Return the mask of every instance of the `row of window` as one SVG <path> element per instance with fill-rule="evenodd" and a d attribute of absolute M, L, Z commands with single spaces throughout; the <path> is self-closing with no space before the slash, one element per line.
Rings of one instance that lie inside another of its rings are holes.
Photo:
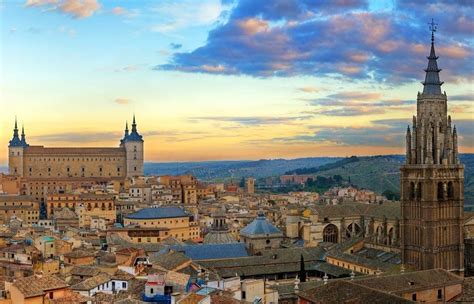
<path fill-rule="evenodd" d="M 117 158 L 112 158 L 108 157 L 110 158 L 57 158 L 57 161 L 102 161 L 111 161 L 122 160 Z M 45 162 L 48 161 L 48 162 L 52 161 L 56 161 L 56 158 L 41 158 L 29 157 L 28 160 L 31 161 L 41 161 Z"/>

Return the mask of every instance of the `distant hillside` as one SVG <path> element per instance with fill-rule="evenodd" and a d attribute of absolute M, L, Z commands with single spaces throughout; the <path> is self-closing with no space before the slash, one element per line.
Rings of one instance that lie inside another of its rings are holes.
<path fill-rule="evenodd" d="M 350 182 L 360 188 L 366 188 L 381 193 L 386 190 L 390 190 L 398 194 L 400 190 L 399 180 L 400 176 L 399 172 L 400 166 L 405 162 L 405 157 L 400 155 L 389 155 L 387 156 L 353 157 L 344 159 L 321 167 L 302 168 L 291 171 L 294 172 L 308 172 L 306 174 L 314 174 L 326 177 L 331 177 L 335 175 L 340 175 L 346 180 L 350 180 Z M 474 154 L 460 154 L 460 160 L 465 166 L 465 205 L 474 207 Z"/>
<path fill-rule="evenodd" d="M 314 158 L 302 158 L 289 160 L 281 159 L 250 161 L 219 161 L 197 162 L 152 163 L 145 163 L 144 171 L 146 175 L 164 175 L 168 174 L 172 175 L 190 173 L 202 180 L 214 180 L 239 179 L 242 177 L 248 177 L 261 178 L 281 175 L 288 171 L 294 170 L 298 168 L 309 167 L 316 167 L 335 162 L 342 158 L 320 157 Z"/>

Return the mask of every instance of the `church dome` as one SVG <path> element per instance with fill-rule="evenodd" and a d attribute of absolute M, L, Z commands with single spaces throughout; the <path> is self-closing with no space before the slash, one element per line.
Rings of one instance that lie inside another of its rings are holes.
<path fill-rule="evenodd" d="M 283 234 L 280 230 L 267 220 L 263 213 L 259 213 L 256 219 L 240 231 L 240 234 L 247 237 L 252 236 L 264 235 L 269 236 L 280 236 Z"/>
<path fill-rule="evenodd" d="M 229 231 L 221 231 L 211 230 L 204 238 L 203 243 L 206 244 L 221 244 L 232 243 L 236 243 L 237 241 Z"/>

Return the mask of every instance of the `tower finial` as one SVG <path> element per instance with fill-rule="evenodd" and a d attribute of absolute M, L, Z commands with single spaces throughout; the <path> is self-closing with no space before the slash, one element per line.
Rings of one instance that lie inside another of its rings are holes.
<path fill-rule="evenodd" d="M 440 81 L 439 72 L 442 70 L 438 68 L 437 61 L 438 57 L 436 56 L 434 44 L 434 34 L 437 30 L 437 25 L 432 18 L 432 20 L 429 24 L 429 28 L 432 33 L 431 46 L 430 53 L 428 57 L 427 56 L 428 61 L 428 65 L 424 72 L 426 72 L 425 79 L 422 83 L 424 86 L 423 90 L 423 94 L 438 95 L 442 95 L 441 89 L 442 81 Z"/>
<path fill-rule="evenodd" d="M 15 121 L 14 130 L 18 130 L 17 121 L 17 117 L 15 114 Z"/>
<path fill-rule="evenodd" d="M 435 33 L 437 29 L 437 25 L 439 25 L 433 21 L 435 20 L 432 18 L 432 20 L 429 24 L 429 28 L 432 33 L 432 35 L 431 40 L 433 44 L 434 42 L 434 33 Z"/>

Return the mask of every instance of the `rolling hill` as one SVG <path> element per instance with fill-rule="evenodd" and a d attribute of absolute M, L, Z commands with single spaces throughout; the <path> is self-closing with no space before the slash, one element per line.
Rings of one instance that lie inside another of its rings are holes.
<path fill-rule="evenodd" d="M 296 172 L 301 171 L 307 172 L 311 174 L 319 175 L 329 177 L 336 175 L 340 175 L 346 180 L 350 179 L 351 183 L 360 188 L 365 188 L 381 193 L 386 190 L 390 190 L 398 194 L 400 190 L 399 178 L 400 178 L 399 168 L 405 162 L 405 157 L 400 155 L 388 155 L 386 156 L 375 156 L 363 157 L 349 158 L 319 167 L 297 169 Z M 465 166 L 465 205 L 474 207 L 474 154 L 460 154 L 460 160 Z"/>

